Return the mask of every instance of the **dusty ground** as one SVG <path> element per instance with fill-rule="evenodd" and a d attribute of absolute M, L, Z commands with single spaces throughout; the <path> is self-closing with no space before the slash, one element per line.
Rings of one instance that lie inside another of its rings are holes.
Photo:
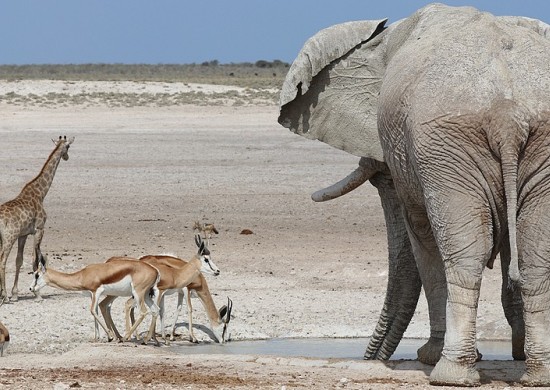
<path fill-rule="evenodd" d="M 277 124 L 277 107 L 271 105 L 135 107 L 113 108 L 100 104 L 88 106 L 58 105 L 54 108 L 4 102 L 0 107 L 0 199 L 2 203 L 16 196 L 23 186 L 38 173 L 53 147 L 50 139 L 61 135 L 76 136 L 68 161 L 62 161 L 44 205 L 49 215 L 42 247 L 54 269 L 70 271 L 115 255 L 141 256 L 147 254 L 172 253 L 188 259 L 195 251 L 192 228 L 194 220 L 214 222 L 221 232 L 211 240 L 212 257 L 223 273 L 207 278 L 217 306 L 224 304 L 228 295 L 235 303 L 230 332 L 233 340 L 284 337 L 327 337 L 367 337 L 372 333 L 382 304 L 387 280 L 386 239 L 382 213 L 375 188 L 367 185 L 340 199 L 319 205 L 311 201 L 310 193 L 347 175 L 355 166 L 358 159 L 324 145 L 297 137 Z M 377 362 L 223 355 L 223 345 L 219 355 L 176 355 L 167 347 L 143 346 L 132 342 L 123 344 L 92 343 L 93 321 L 88 309 L 90 299 L 80 294 L 45 288 L 43 301 L 36 301 L 27 290 L 31 280 L 30 238 L 20 285 L 21 300 L 0 306 L 0 320 L 10 329 L 12 342 L 1 361 L 0 382 L 6 388 L 243 388 L 323 388 L 378 389 L 426 387 L 431 368 L 414 361 Z M 500 269 L 486 272 L 479 312 L 478 337 L 485 339 L 509 339 L 509 331 L 500 306 Z M 522 373 L 522 362 L 481 362 L 485 388 L 513 385 Z M 429 328 L 424 297 L 405 337 L 427 337 Z M 195 324 L 207 324 L 199 301 L 195 300 Z M 8 261 L 8 288 L 12 290 L 15 250 Z M 122 300 L 112 310 L 122 325 Z M 169 322 L 176 301 L 166 300 Z M 211 342 L 207 334 L 196 329 L 201 342 Z M 255 234 L 241 235 L 242 229 L 249 229 Z"/>

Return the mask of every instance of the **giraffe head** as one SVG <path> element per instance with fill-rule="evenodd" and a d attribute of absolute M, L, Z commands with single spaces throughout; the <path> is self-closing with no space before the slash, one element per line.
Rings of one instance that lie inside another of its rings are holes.
<path fill-rule="evenodd" d="M 61 154 L 62 159 L 66 161 L 67 160 L 69 159 L 68 151 L 70 146 L 73 142 L 74 141 L 74 137 L 69 138 L 68 140 L 66 136 L 59 136 L 59 138 L 57 141 L 53 140 L 52 141 L 58 146 L 62 145 L 60 146 L 62 147 Z"/>

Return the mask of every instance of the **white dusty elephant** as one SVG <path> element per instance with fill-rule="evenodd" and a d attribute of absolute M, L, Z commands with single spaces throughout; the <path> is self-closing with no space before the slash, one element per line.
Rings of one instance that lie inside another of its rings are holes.
<path fill-rule="evenodd" d="M 545 242 L 550 214 L 546 197 L 549 192 L 550 150 L 546 145 L 550 139 L 550 72 L 550 28 L 542 22 L 526 18 L 496 17 L 473 9 L 430 5 L 401 21 L 385 27 L 385 20 L 346 23 L 322 31 L 307 42 L 290 69 L 281 93 L 279 122 L 299 134 L 322 141 L 361 157 L 360 167 L 349 177 L 352 181 L 315 195 L 317 199 L 334 197 L 369 179 L 378 187 L 388 224 L 390 273 L 385 306 L 366 357 L 385 358 L 383 349 L 387 347 L 391 355 L 414 311 L 419 289 L 418 277 L 404 287 L 395 282 L 408 273 L 398 274 L 402 263 L 411 268 L 413 252 L 429 303 L 431 334 L 427 355 L 432 355 L 444 332 L 442 356 L 429 378 L 433 384 L 478 385 L 480 377 L 476 370 L 475 323 L 482 271 L 501 253 L 503 273 L 508 273 L 512 281 L 508 289 L 508 275 L 504 275 L 503 302 L 506 315 L 513 328 L 513 356 L 520 359 L 523 352 L 523 317 L 525 322 L 526 373 L 521 380 L 528 385 L 550 385 L 550 341 L 544 331 L 550 318 L 549 247 Z M 400 321 L 399 330 L 387 324 L 387 316 Z M 400 302 L 399 294 L 406 296 L 406 303 Z M 408 236 L 400 235 L 406 229 Z"/>

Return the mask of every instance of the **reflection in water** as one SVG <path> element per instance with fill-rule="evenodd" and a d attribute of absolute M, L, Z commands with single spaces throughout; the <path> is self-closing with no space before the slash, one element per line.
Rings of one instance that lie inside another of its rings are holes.
<path fill-rule="evenodd" d="M 170 347 L 177 353 L 188 354 L 220 354 L 243 355 L 263 355 L 318 358 L 327 359 L 332 358 L 362 360 L 369 338 L 343 338 L 327 339 L 323 338 L 301 339 L 284 338 L 279 339 L 244 341 L 232 341 L 223 345 L 212 343 L 204 343 Z M 478 341 L 478 349 L 483 355 L 483 360 L 511 360 L 511 341 Z M 416 360 L 416 350 L 427 341 L 423 339 L 403 339 L 390 360 Z"/>

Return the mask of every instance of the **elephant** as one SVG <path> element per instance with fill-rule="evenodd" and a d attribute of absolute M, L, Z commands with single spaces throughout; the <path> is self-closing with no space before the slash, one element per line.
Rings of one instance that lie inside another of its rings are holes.
<path fill-rule="evenodd" d="M 369 180 L 378 187 L 387 222 L 390 272 L 383 311 L 365 357 L 386 358 L 393 352 L 414 312 L 421 281 L 426 293 L 430 315 L 430 341 L 419 352 L 419 358 L 442 354 L 430 376 L 430 383 L 475 386 L 481 383 L 476 369 L 475 324 L 482 272 L 485 266 L 491 267 L 499 251 L 503 270 L 502 303 L 511 327 L 514 358 L 526 358 L 526 371 L 521 380 L 526 385 L 550 385 L 550 342 L 544 338 L 544 323 L 549 318 L 548 250 L 544 243 L 548 214 L 545 204 L 549 166 L 544 144 L 550 131 L 550 76 L 544 71 L 550 58 L 550 27 L 544 23 L 533 19 L 515 17 L 496 17 L 469 7 L 450 7 L 434 4 L 426 6 L 407 18 L 386 26 L 386 20 L 351 22 L 327 28 L 308 40 L 289 70 L 281 91 L 279 123 L 304 137 L 318 140 L 362 158 L 357 170 L 337 185 L 314 195 L 315 200 L 325 200 L 341 195 Z M 415 263 L 419 273 L 407 274 L 398 270 Z M 398 280 L 404 275 L 413 280 L 402 286 Z M 407 301 L 397 308 L 402 296 L 408 296 Z"/>

